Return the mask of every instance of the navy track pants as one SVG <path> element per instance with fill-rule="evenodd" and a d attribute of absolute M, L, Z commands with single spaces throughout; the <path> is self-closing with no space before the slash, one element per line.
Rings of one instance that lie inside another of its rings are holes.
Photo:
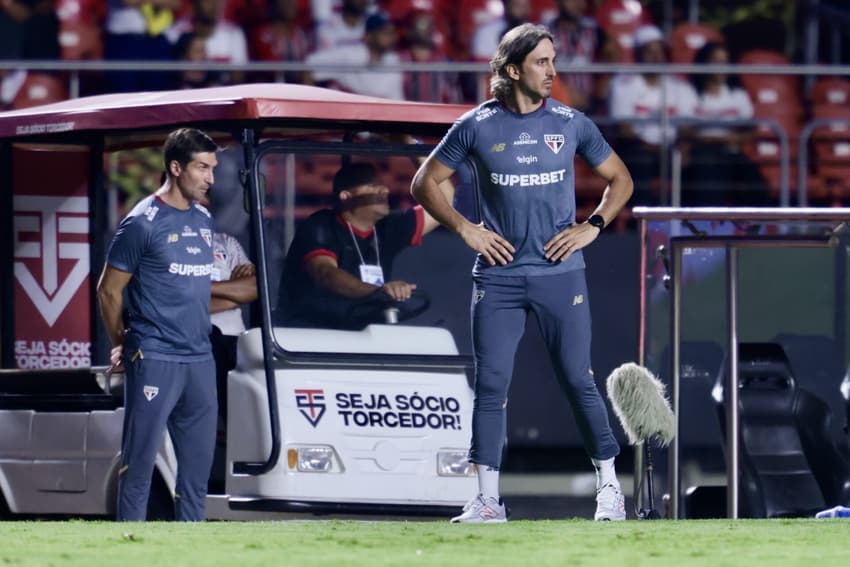
<path fill-rule="evenodd" d="M 155 459 L 167 425 L 178 463 L 176 487 L 175 518 L 181 521 L 202 521 L 206 515 L 205 500 L 215 445 L 217 421 L 216 372 L 214 359 L 210 356 L 209 360 L 194 362 L 176 362 L 140 358 L 127 364 L 125 380 L 125 409 L 118 491 L 117 516 L 118 521 L 141 521 L 146 519 L 147 505 Z"/>
<path fill-rule="evenodd" d="M 619 454 L 619 446 L 611 429 L 606 406 L 594 380 L 591 363 L 591 318 L 584 270 L 576 270 L 553 275 L 535 276 L 498 276 L 481 274 L 475 275 L 471 310 L 475 366 L 474 403 L 470 462 L 499 468 L 506 434 L 506 409 L 516 350 L 524 333 L 528 312 L 534 312 L 558 379 L 570 403 L 587 452 L 592 458 L 607 459 Z"/>

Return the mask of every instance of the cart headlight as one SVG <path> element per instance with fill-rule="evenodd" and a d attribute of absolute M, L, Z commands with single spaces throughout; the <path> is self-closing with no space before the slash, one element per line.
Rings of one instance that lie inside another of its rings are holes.
<path fill-rule="evenodd" d="M 299 472 L 322 473 L 338 473 L 343 471 L 341 462 L 333 447 L 321 445 L 304 445 L 302 446 L 293 446 L 287 449 L 287 463 L 290 470 L 295 470 Z"/>
<path fill-rule="evenodd" d="M 468 450 L 450 449 L 440 449 L 437 454 L 437 472 L 439 476 L 472 476 L 476 474 L 475 465 L 468 461 Z"/>

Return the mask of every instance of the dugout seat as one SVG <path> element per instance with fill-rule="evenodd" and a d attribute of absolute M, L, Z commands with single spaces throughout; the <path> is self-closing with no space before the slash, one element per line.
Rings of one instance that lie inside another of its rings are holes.
<path fill-rule="evenodd" d="M 817 511 L 840 504 L 846 504 L 850 495 L 850 474 L 847 463 L 835 445 L 830 434 L 831 415 L 828 406 L 819 398 L 798 386 L 783 348 L 778 343 L 740 343 L 739 348 L 739 413 L 741 438 L 740 447 L 740 517 L 764 518 L 813 516 Z M 725 415 L 728 402 L 725 387 L 728 377 L 725 361 L 718 375 L 713 394 L 717 406 L 725 445 Z"/>

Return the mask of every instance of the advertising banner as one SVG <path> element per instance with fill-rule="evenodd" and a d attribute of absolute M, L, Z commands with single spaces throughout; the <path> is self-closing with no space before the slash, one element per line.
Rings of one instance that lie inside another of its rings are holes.
<path fill-rule="evenodd" d="M 82 150 L 48 151 L 26 148 L 15 148 L 13 157 L 14 259 L 15 338 L 14 347 L 16 366 L 23 369 L 87 367 L 91 365 L 91 326 L 89 216 L 87 189 L 88 152 Z"/>

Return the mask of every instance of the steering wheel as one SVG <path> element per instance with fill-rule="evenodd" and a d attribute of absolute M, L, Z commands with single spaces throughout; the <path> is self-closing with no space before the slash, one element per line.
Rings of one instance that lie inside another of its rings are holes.
<path fill-rule="evenodd" d="M 431 303 L 429 295 L 423 291 L 417 289 L 412 291 L 411 297 L 405 301 L 397 301 L 391 298 L 383 290 L 378 290 L 353 304 L 347 311 L 346 316 L 347 321 L 354 328 L 360 329 L 370 324 L 381 323 L 391 323 L 404 321 L 419 315 L 428 309 Z M 389 314 L 387 310 L 393 310 Z"/>

